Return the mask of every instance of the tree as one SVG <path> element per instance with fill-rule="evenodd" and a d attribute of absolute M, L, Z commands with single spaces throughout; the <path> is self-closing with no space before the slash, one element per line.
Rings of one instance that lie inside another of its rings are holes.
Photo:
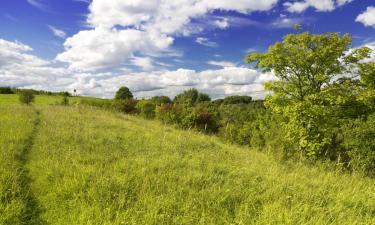
<path fill-rule="evenodd" d="M 338 122 L 337 118 L 333 118 L 342 106 L 353 100 L 353 95 L 348 93 L 344 96 L 339 95 L 345 90 L 349 90 L 348 86 L 353 85 L 354 78 L 359 77 L 358 70 L 362 60 L 369 57 L 371 49 L 364 47 L 350 51 L 351 39 L 349 35 L 340 35 L 336 33 L 328 33 L 317 35 L 306 32 L 298 34 L 290 34 L 284 37 L 283 42 L 277 42 L 264 53 L 252 53 L 246 56 L 246 62 L 255 64 L 256 68 L 260 68 L 264 71 L 272 71 L 279 81 L 270 82 L 265 85 L 266 89 L 272 91 L 273 95 L 267 97 L 265 105 L 275 112 L 283 115 L 288 121 L 284 124 L 288 131 L 287 138 L 292 142 L 297 143 L 300 151 L 310 157 L 316 157 L 324 155 L 331 156 L 332 145 L 334 141 L 335 135 L 332 129 Z M 351 74 L 345 76 L 342 74 Z"/>
<path fill-rule="evenodd" d="M 155 96 L 151 98 L 151 100 L 155 105 L 159 106 L 163 104 L 168 104 L 172 102 L 172 100 L 167 96 Z"/>
<path fill-rule="evenodd" d="M 11 89 L 13 88 L 7 87 L 0 87 L 0 94 L 14 94 L 15 92 Z"/>
<path fill-rule="evenodd" d="M 21 90 L 19 93 L 19 99 L 21 103 L 29 105 L 30 104 L 34 101 L 35 96 L 33 91 L 31 90 Z"/>
<path fill-rule="evenodd" d="M 175 97 L 173 101 L 174 103 L 187 105 L 192 106 L 193 106 L 197 103 L 211 101 L 210 96 L 204 93 L 200 93 L 197 89 L 193 88 L 185 91 L 182 93 L 176 96 Z"/>
<path fill-rule="evenodd" d="M 133 98 L 133 94 L 131 92 L 128 87 L 122 86 L 124 87 L 120 87 L 118 91 L 116 92 L 115 99 L 118 100 L 124 100 L 131 99 Z"/>

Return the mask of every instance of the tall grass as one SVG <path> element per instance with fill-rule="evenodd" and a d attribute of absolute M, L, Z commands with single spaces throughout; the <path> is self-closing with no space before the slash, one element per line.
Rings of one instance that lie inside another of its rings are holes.
<path fill-rule="evenodd" d="M 114 113 L 81 107 L 54 107 L 41 108 L 40 125 L 27 166 L 33 179 L 31 190 L 36 197 L 36 201 L 44 208 L 39 217 L 49 224 L 290 224 L 375 224 L 375 180 L 354 175 L 343 174 L 337 171 L 327 171 L 322 168 L 302 165 L 287 165 L 281 164 L 262 153 L 221 143 L 214 137 L 200 135 L 193 132 L 176 130 L 156 122 Z"/>
<path fill-rule="evenodd" d="M 38 121 L 36 111 L 30 107 L 0 107 L 0 224 L 18 225 L 21 224 L 34 224 L 40 222 L 36 214 L 38 209 L 37 204 L 30 190 L 30 179 L 28 171 L 25 167 L 27 159 L 33 144 L 33 137 Z"/>

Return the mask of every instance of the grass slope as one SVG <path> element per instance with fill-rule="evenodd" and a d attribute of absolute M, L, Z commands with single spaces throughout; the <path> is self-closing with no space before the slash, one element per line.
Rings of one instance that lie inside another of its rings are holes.
<path fill-rule="evenodd" d="M 37 214 L 33 214 L 34 222 L 29 224 L 203 224 L 375 224 L 375 180 L 302 165 L 288 165 L 281 164 L 264 154 L 248 149 L 223 144 L 214 137 L 200 135 L 193 132 L 176 130 L 158 123 L 124 115 L 81 107 L 66 107 L 52 106 L 38 107 L 39 117 L 31 108 L 10 106 L 6 109 L 1 108 L 0 121 L 8 121 L 6 127 L 1 123 L 1 134 L 17 132 L 11 137 L 2 135 L 0 143 L 3 151 L 14 152 L 22 152 L 22 141 L 30 137 L 30 132 L 34 129 L 35 133 L 30 150 L 24 163 L 15 162 L 16 166 L 3 169 L 11 175 L 20 167 L 30 172 L 26 175 L 33 181 L 28 185 L 29 191 L 35 198 L 34 206 L 38 208 Z M 15 160 L 5 154 L 1 154 L 2 162 Z M 38 129 L 33 128 L 35 123 L 31 118 L 40 118 Z M 8 211 L 3 210 L 0 218 L 7 217 Z M 2 207 L 8 207 L 8 203 L 1 198 Z M 1 220 L 0 224 L 23 224 L 19 223 L 5 223 Z M 18 182 L 7 189 L 18 187 Z M 8 180 L 1 178 L 1 185 Z"/>

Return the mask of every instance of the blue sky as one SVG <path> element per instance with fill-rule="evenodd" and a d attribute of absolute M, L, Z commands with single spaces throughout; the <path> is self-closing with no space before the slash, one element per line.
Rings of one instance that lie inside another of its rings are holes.
<path fill-rule="evenodd" d="M 305 31 L 313 33 L 335 32 L 348 33 L 353 36 L 353 47 L 365 45 L 375 49 L 375 2 L 371 0 L 292 0 L 288 1 L 268 0 L 198 0 L 153 0 L 147 1 L 131 0 L 3 0 L 0 3 L 0 48 L 0 83 L 7 85 L 60 91 L 78 89 L 81 94 L 102 97 L 111 97 L 117 88 L 122 85 L 129 86 L 137 97 L 147 97 L 158 94 L 172 96 L 185 89 L 194 87 L 206 92 L 215 98 L 227 95 L 244 94 L 260 98 L 264 96 L 262 84 L 275 78 L 270 74 L 263 74 L 243 63 L 243 57 L 249 51 L 265 51 L 269 45 L 281 40 L 284 35 L 293 32 L 292 25 L 299 22 Z"/>

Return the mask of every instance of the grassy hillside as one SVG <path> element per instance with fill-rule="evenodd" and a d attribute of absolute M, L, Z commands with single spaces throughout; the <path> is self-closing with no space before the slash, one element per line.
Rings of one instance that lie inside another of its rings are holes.
<path fill-rule="evenodd" d="M 125 115 L 82 107 L 39 106 L 33 107 L 9 106 L 0 106 L 0 166 L 1 170 L 0 179 L 0 224 L 185 224 L 375 224 L 375 180 L 326 170 L 314 166 L 281 164 L 265 154 L 250 149 L 231 146 L 221 143 L 217 138 L 198 134 L 193 132 L 176 130 L 153 121 L 148 121 Z"/>

